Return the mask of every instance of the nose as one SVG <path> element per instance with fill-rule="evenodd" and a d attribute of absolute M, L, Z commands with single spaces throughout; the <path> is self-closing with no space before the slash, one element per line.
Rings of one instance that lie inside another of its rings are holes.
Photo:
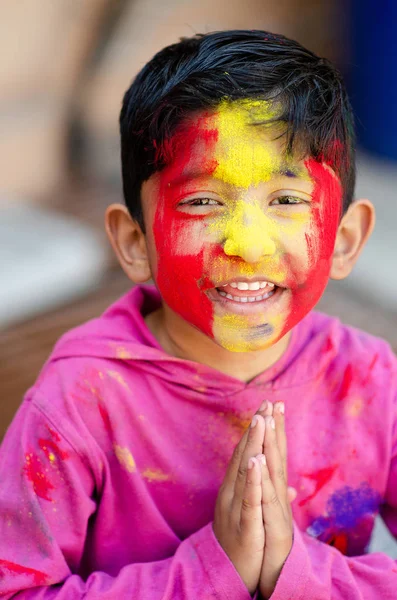
<path fill-rule="evenodd" d="M 271 220 L 266 216 L 261 208 L 257 205 L 247 204 L 244 202 L 235 208 L 234 212 L 225 229 L 225 234 L 224 251 L 226 255 L 241 257 L 245 262 L 252 263 L 258 262 L 266 256 L 273 255 L 277 249 L 274 241 L 275 227 Z"/>

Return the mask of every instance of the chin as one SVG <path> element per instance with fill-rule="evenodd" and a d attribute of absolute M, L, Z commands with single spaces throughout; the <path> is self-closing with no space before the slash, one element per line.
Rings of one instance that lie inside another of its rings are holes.
<path fill-rule="evenodd" d="M 242 332 L 238 335 L 233 334 L 233 332 L 228 331 L 221 334 L 218 332 L 214 340 L 219 346 L 231 352 L 242 353 L 264 351 L 272 347 L 279 341 L 282 336 L 280 332 L 278 335 L 274 332 L 269 324 L 265 324 L 257 327 L 246 332 Z"/>

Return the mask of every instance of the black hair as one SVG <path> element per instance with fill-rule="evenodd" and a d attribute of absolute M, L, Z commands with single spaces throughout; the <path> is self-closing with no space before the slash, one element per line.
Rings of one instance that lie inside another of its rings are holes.
<path fill-rule="evenodd" d="M 345 211 L 353 199 L 355 183 L 355 141 L 353 113 L 341 75 L 328 59 L 320 58 L 296 42 L 285 37 L 258 30 L 232 30 L 192 36 L 161 50 L 140 71 L 125 94 L 120 116 L 121 156 L 124 199 L 131 216 L 143 226 L 140 192 L 142 183 L 165 166 L 158 149 L 163 147 L 186 117 L 197 111 L 215 108 L 222 100 L 261 99 L 277 103 L 282 108 L 277 120 L 286 123 L 286 152 L 293 152 L 297 146 L 303 154 L 328 163 L 339 176 L 343 190 L 343 210 Z"/>

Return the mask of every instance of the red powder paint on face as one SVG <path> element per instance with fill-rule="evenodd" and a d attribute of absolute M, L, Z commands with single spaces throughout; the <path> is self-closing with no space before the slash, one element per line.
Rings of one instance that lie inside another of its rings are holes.
<path fill-rule="evenodd" d="M 156 282 L 167 306 L 212 338 L 213 308 L 211 302 L 202 290 L 204 283 L 205 264 L 209 260 L 210 246 L 197 252 L 189 253 L 189 243 L 197 234 L 189 230 L 192 224 L 183 213 L 176 210 L 172 191 L 169 190 L 168 182 L 183 179 L 193 155 L 193 149 L 200 145 L 200 160 L 194 164 L 195 168 L 209 175 L 214 171 L 218 163 L 210 157 L 218 136 L 217 130 L 205 128 L 206 113 L 193 123 L 185 126 L 170 140 L 165 151 L 166 157 L 170 164 L 161 172 L 160 179 L 159 198 L 153 228 L 158 260 Z M 186 248 L 186 252 L 176 252 L 182 247 Z M 193 225 L 197 232 L 198 218 Z M 172 265 L 172 277 L 170 277 L 170 265 Z"/>
<path fill-rule="evenodd" d="M 339 465 L 333 465 L 333 466 L 321 469 L 312 473 L 302 473 L 300 476 L 308 478 L 316 482 L 315 489 L 312 494 L 303 499 L 299 503 L 299 507 L 304 505 L 317 495 L 318 492 L 323 488 L 325 484 L 329 482 Z"/>
<path fill-rule="evenodd" d="M 218 135 L 217 130 L 205 128 L 208 115 L 204 114 L 193 123 L 184 126 L 169 142 L 163 154 L 171 163 L 160 172 L 159 193 L 153 227 L 157 258 L 157 270 L 155 278 L 164 301 L 172 310 L 208 336 L 213 337 L 214 307 L 204 291 L 216 286 L 210 276 L 215 259 L 221 256 L 237 277 L 243 271 L 240 264 L 245 262 L 239 257 L 226 257 L 221 243 L 202 241 L 206 225 L 202 217 L 187 218 L 186 214 L 176 209 L 177 204 L 171 182 L 183 179 L 189 167 L 210 176 L 218 164 L 212 158 Z M 293 252 L 283 252 L 282 234 L 277 262 L 270 267 L 281 268 L 288 273 L 285 281 L 279 283 L 288 289 L 289 299 L 285 304 L 284 319 L 274 343 L 294 327 L 315 305 L 323 293 L 328 281 L 334 247 L 341 211 L 341 185 L 335 174 L 325 165 L 320 164 L 312 158 L 304 162 L 308 173 L 313 182 L 310 227 L 300 242 L 301 258 L 296 258 Z M 179 197 L 183 196 L 183 184 L 177 187 Z M 266 276 L 266 269 L 261 275 Z"/>
<path fill-rule="evenodd" d="M 44 467 L 39 458 L 33 453 L 27 453 L 25 459 L 26 459 L 26 463 L 23 469 L 27 477 L 32 484 L 36 495 L 46 500 L 51 501 L 50 490 L 55 489 L 45 473 L 43 469 Z"/>
<path fill-rule="evenodd" d="M 14 573 L 20 575 L 27 575 L 33 577 L 33 581 L 36 586 L 45 585 L 47 581 L 48 577 L 45 573 L 31 568 L 25 567 L 16 563 L 12 562 L 2 559 L 0 559 L 0 572 L 6 570 L 9 572 Z"/>
<path fill-rule="evenodd" d="M 300 274 L 304 284 L 297 287 L 293 280 L 288 286 L 292 289 L 291 314 L 288 318 L 284 328 L 284 334 L 294 327 L 316 304 L 325 290 L 329 277 L 335 243 L 342 207 L 342 193 L 340 181 L 329 168 L 311 158 L 304 162 L 308 173 L 313 182 L 312 205 L 312 221 L 310 232 L 305 236 L 307 247 L 309 268 L 305 267 L 305 271 Z"/>

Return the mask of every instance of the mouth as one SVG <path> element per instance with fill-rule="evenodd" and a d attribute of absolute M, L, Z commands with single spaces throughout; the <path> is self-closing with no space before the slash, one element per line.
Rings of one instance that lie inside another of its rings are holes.
<path fill-rule="evenodd" d="M 262 279 L 252 280 L 234 279 L 236 280 L 229 281 L 209 290 L 209 295 L 211 299 L 220 303 L 228 309 L 241 314 L 260 312 L 267 306 L 278 298 L 285 289 L 270 281 Z"/>

